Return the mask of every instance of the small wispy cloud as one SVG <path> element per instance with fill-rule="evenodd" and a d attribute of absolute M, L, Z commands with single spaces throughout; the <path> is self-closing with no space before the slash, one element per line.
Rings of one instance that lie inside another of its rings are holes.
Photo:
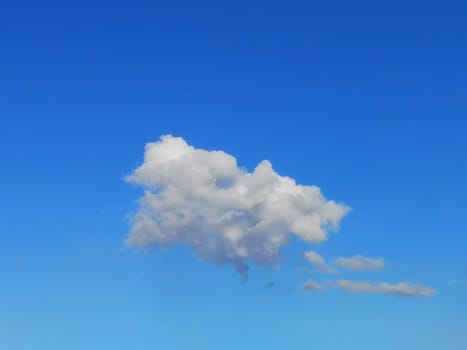
<path fill-rule="evenodd" d="M 431 297 L 436 293 L 434 289 L 427 287 L 418 285 L 414 285 L 407 283 L 403 282 L 396 284 L 390 284 L 385 282 L 379 283 L 362 282 L 358 282 L 346 280 L 340 280 L 336 282 L 337 289 L 338 288 L 345 291 L 351 292 L 362 293 L 366 293 L 389 294 L 398 296 L 417 297 Z"/>
<path fill-rule="evenodd" d="M 457 279 L 455 280 L 449 280 L 444 282 L 445 285 L 459 287 L 467 287 L 467 279 Z"/>
<path fill-rule="evenodd" d="M 355 271 L 375 271 L 383 269 L 385 263 L 383 258 L 371 258 L 360 255 L 355 255 L 349 258 L 339 257 L 334 261 L 334 265 L 341 268 L 349 269 Z"/>
<path fill-rule="evenodd" d="M 312 280 L 309 280 L 305 282 L 302 287 L 303 290 L 311 292 L 322 291 L 324 290 L 324 287 L 320 284 Z"/>
<path fill-rule="evenodd" d="M 304 255 L 305 259 L 309 261 L 311 263 L 315 265 L 321 266 L 325 264 L 325 261 L 323 257 L 317 253 L 313 251 L 308 251 L 304 253 Z"/>
<path fill-rule="evenodd" d="M 336 271 L 334 268 L 328 265 L 323 257 L 317 253 L 313 251 L 306 251 L 303 255 L 305 259 L 313 265 L 315 266 L 316 270 L 316 271 L 324 273 L 335 273 Z"/>

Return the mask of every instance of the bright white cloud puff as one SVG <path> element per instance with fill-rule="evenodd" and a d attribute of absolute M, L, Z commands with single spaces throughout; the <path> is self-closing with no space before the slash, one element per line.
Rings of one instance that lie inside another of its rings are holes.
<path fill-rule="evenodd" d="M 250 173 L 238 166 L 235 157 L 221 151 L 209 151 L 194 148 L 186 143 L 183 138 L 165 135 L 158 142 L 146 144 L 143 164 L 134 170 L 125 180 L 145 188 L 145 193 L 139 202 L 139 208 L 133 219 L 131 229 L 126 241 L 128 245 L 144 248 L 180 244 L 189 245 L 202 259 L 214 264 L 230 264 L 246 277 L 249 262 L 265 265 L 276 265 L 279 261 L 279 249 L 288 242 L 289 233 L 309 243 L 325 241 L 329 231 L 337 229 L 340 221 L 350 208 L 325 198 L 318 187 L 299 185 L 291 178 L 277 174 L 269 161 L 264 160 Z"/>

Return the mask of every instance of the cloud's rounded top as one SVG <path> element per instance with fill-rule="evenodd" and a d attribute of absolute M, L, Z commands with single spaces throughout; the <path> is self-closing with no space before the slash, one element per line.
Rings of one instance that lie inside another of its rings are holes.
<path fill-rule="evenodd" d="M 238 166 L 235 157 L 221 151 L 208 151 L 191 147 L 182 138 L 165 135 L 157 142 L 147 144 L 143 164 L 133 171 L 126 179 L 143 187 L 146 191 L 140 202 L 140 207 L 133 219 L 132 227 L 127 240 L 127 244 L 142 247 L 178 244 L 188 245 L 205 260 L 217 264 L 231 264 L 241 272 L 246 274 L 248 261 L 266 265 L 278 263 L 279 257 L 279 248 L 286 243 L 290 233 L 308 242 L 319 242 L 325 240 L 330 229 L 337 229 L 340 220 L 350 209 L 346 206 L 325 199 L 318 187 L 297 185 L 292 178 L 278 175 L 267 160 L 261 161 L 251 174 Z"/>
<path fill-rule="evenodd" d="M 166 186 L 176 186 L 180 188 L 190 189 L 196 189 L 192 186 L 210 186 L 215 179 L 232 176 L 237 176 L 238 169 L 235 158 L 221 151 L 215 151 L 209 152 L 204 150 L 196 149 L 186 143 L 183 138 L 166 135 L 157 142 L 147 144 L 145 150 L 144 163 L 133 172 L 126 180 L 136 183 L 150 189 L 157 188 L 163 188 Z"/>

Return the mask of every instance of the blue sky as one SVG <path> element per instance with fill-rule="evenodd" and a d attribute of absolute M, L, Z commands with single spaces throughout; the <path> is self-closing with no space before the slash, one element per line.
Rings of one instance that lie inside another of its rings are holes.
<path fill-rule="evenodd" d="M 467 185 L 466 95 L 467 91 L 467 7 L 461 2 L 420 1 L 242 2 L 83 2 L 77 3 L 20 1 L 3 5 L 0 14 L 0 155 L 2 159 L 0 277 L 0 348 L 13 350 L 34 349 L 304 349 L 314 347 L 322 349 L 459 349 L 467 347 Z M 209 264 L 184 244 L 141 252 L 124 246 L 143 190 L 123 179 L 142 163 L 145 144 L 167 134 L 181 137 L 198 149 L 225 151 L 251 173 L 260 161 L 268 159 L 277 173 L 295 179 L 298 184 L 319 186 L 326 197 L 353 208 L 340 222 L 340 229 L 321 244 L 310 244 L 295 236 L 281 248 L 281 266 L 258 266 L 252 262 L 247 283 L 230 266 Z M 334 280 L 398 283 L 403 281 L 436 289 L 434 297 L 398 297 L 390 294 L 351 293 L 331 287 L 321 292 L 305 292 L 301 287 L 308 278 L 324 285 Z M 332 264 L 333 259 L 358 255 L 385 260 L 381 271 L 340 271 L 337 275 L 318 273 L 302 256 L 308 249 L 317 252 Z"/>

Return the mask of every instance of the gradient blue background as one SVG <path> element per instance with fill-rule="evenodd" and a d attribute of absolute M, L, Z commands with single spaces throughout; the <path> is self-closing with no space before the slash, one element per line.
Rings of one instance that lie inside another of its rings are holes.
<path fill-rule="evenodd" d="M 467 349 L 467 5 L 462 1 L 340 1 L 84 2 L 4 1 L 0 11 L 0 156 L 2 168 L 0 186 L 0 348 L 9 350 L 92 349 L 407 349 Z M 207 265 L 183 247 L 140 254 L 124 249 L 123 241 L 130 226 L 126 216 L 134 211 L 141 190 L 125 183 L 122 178 L 141 162 L 145 143 L 168 133 L 182 137 L 197 147 L 223 150 L 236 156 L 239 164 L 251 170 L 261 159 L 269 159 L 278 173 L 295 178 L 299 183 L 320 185 L 326 197 L 349 204 L 354 210 L 343 220 L 340 232 L 315 250 L 329 258 L 359 254 L 387 259 L 387 267 L 382 272 L 345 274 L 348 279 L 395 282 L 404 281 L 431 286 L 439 292 L 432 298 L 397 298 L 385 295 L 347 294 L 335 290 L 307 295 L 297 288 L 308 278 L 323 281 L 327 276 L 295 271 L 305 265 L 299 254 L 310 247 L 294 240 L 284 251 L 281 269 L 253 268 L 246 285 L 232 269 Z M 274 289 L 264 286 L 274 281 Z"/>

